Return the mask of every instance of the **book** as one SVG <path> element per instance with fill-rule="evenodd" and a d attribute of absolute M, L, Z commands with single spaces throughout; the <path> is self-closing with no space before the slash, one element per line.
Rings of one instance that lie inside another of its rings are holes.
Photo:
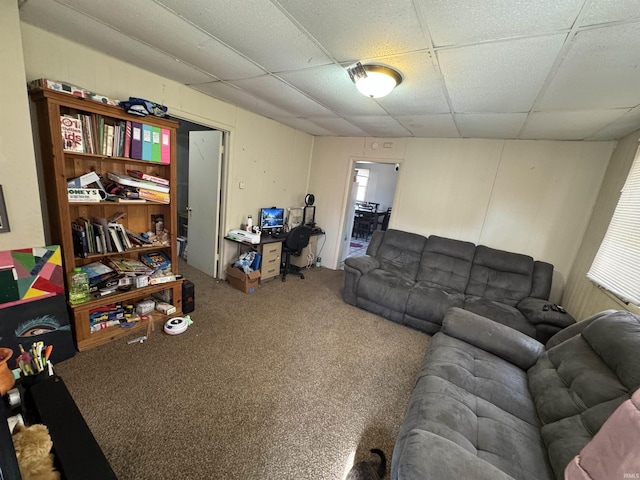
<path fill-rule="evenodd" d="M 122 185 L 129 186 L 137 188 L 143 188 L 163 193 L 169 193 L 169 186 L 165 185 L 161 185 L 157 183 L 151 181 L 143 180 L 127 175 L 112 172 L 108 172 L 107 177 L 111 180 L 117 183 Z"/>
<path fill-rule="evenodd" d="M 125 231 L 132 241 L 134 241 L 139 244 L 142 245 L 148 245 L 152 244 L 152 242 L 143 236 L 135 233 L 127 229 L 125 229 Z"/>
<path fill-rule="evenodd" d="M 160 127 L 152 126 L 152 153 L 151 160 L 154 162 L 160 162 L 161 158 L 161 132 Z"/>
<path fill-rule="evenodd" d="M 132 276 L 137 275 L 149 275 L 153 273 L 153 269 L 142 262 L 138 260 L 124 257 L 113 257 L 108 259 L 109 261 L 117 271 L 121 274 Z"/>
<path fill-rule="evenodd" d="M 140 254 L 140 259 L 142 262 L 155 270 L 165 270 L 171 268 L 171 260 L 164 252 L 160 251 L 154 252 L 148 252 Z"/>
<path fill-rule="evenodd" d="M 132 133 L 131 134 L 131 151 L 130 158 L 135 159 L 142 160 L 142 124 L 138 122 L 131 122 Z"/>
<path fill-rule="evenodd" d="M 152 127 L 146 124 L 142 124 L 142 160 L 152 161 Z"/>
<path fill-rule="evenodd" d="M 92 224 L 96 238 L 100 238 L 100 243 L 102 249 L 100 253 L 105 253 L 109 252 L 109 245 L 107 244 L 105 232 L 103 225 L 95 221 L 95 217 L 92 221 Z"/>
<path fill-rule="evenodd" d="M 170 130 L 162 128 L 161 131 L 161 163 L 166 164 L 170 163 L 171 150 L 170 145 Z"/>
<path fill-rule="evenodd" d="M 101 193 L 100 189 L 88 188 L 67 188 L 68 202 L 99 202 L 102 200 Z"/>
<path fill-rule="evenodd" d="M 125 250 L 133 248 L 133 246 L 129 239 L 129 238 L 124 229 L 123 225 L 117 222 L 113 222 L 108 224 L 110 228 L 114 228 L 117 232 L 122 245 Z"/>
<path fill-rule="evenodd" d="M 84 258 L 88 257 L 89 252 L 86 234 L 84 226 L 74 221 L 71 223 L 74 249 L 74 253 L 76 257 Z"/>
<path fill-rule="evenodd" d="M 132 128 L 132 121 L 126 121 L 125 128 L 124 147 L 123 156 L 130 159 L 131 153 Z"/>
<path fill-rule="evenodd" d="M 162 185 L 169 186 L 169 180 L 153 175 L 142 172 L 138 170 L 127 170 L 127 174 L 132 177 L 136 179 L 148 181 L 158 184 Z"/>
<path fill-rule="evenodd" d="M 108 229 L 111 239 L 111 243 L 114 248 L 113 252 L 114 251 L 117 252 L 124 252 L 125 249 L 120 239 L 119 234 L 116 228 L 112 227 L 108 227 Z"/>
<path fill-rule="evenodd" d="M 159 203 L 168 204 L 170 203 L 170 196 L 168 193 L 164 193 L 151 190 L 144 188 L 138 188 L 137 194 L 139 198 Z"/>
<path fill-rule="evenodd" d="M 88 277 L 90 286 L 94 286 L 113 278 L 118 276 L 118 272 L 109 266 L 101 262 L 93 262 L 86 265 L 81 266 L 82 271 L 86 273 Z"/>
<path fill-rule="evenodd" d="M 81 121 L 77 116 L 65 115 L 61 115 L 60 119 L 63 145 L 63 149 L 67 151 L 81 152 L 85 152 L 83 132 Z"/>
<path fill-rule="evenodd" d="M 114 247 L 111 241 L 110 233 L 108 229 L 108 222 L 106 218 L 102 217 L 93 217 L 92 220 L 93 222 L 102 225 L 102 232 L 106 236 L 104 237 L 105 241 L 104 242 L 106 246 L 108 252 L 114 252 Z"/>

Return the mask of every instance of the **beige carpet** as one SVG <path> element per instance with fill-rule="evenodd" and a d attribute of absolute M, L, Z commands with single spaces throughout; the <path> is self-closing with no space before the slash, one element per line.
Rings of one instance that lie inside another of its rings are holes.
<path fill-rule="evenodd" d="M 194 324 L 182 335 L 170 336 L 157 329 L 146 343 L 129 345 L 122 339 L 83 353 L 56 366 L 56 371 L 65 381 L 119 479 L 206 479 L 343 480 L 353 461 L 370 457 L 369 448 L 383 448 L 389 460 L 419 366 L 430 337 L 343 303 L 341 296 L 343 272 L 320 268 L 307 271 L 305 281 L 295 277 L 267 282 L 254 294 L 244 294 L 181 263 L 180 271 L 196 285 L 196 310 L 191 314 Z"/>

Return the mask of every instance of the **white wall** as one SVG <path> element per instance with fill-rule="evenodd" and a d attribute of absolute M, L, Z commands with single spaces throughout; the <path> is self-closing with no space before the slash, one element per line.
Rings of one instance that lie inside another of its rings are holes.
<path fill-rule="evenodd" d="M 142 97 L 167 106 L 171 115 L 230 132 L 230 150 L 228 156 L 229 182 L 226 200 L 224 232 L 238 227 L 248 214 L 256 215 L 260 207 L 276 205 L 285 207 L 302 204 L 307 188 L 313 142 L 312 136 L 205 95 L 185 86 L 27 24 L 21 23 L 25 70 L 27 80 L 44 77 L 65 81 L 114 98 Z M 236 251 L 235 245 L 227 246 L 227 253 L 222 258 L 226 263 Z M 245 189 L 239 189 L 240 180 L 244 182 Z"/>
<path fill-rule="evenodd" d="M 466 139 L 390 139 L 328 138 L 316 138 L 314 149 L 310 185 L 318 200 L 318 222 L 328 233 L 323 253 L 323 264 L 338 266 L 339 242 L 342 232 L 350 162 L 366 157 L 376 156 L 401 163 L 390 227 L 428 235 L 434 234 L 530 255 L 555 265 L 554 299 L 559 299 L 561 290 L 570 271 L 592 211 L 615 142 L 514 141 Z M 379 145 L 391 141 L 395 144 L 384 152 L 370 148 L 374 140 Z"/>
<path fill-rule="evenodd" d="M 45 245 L 32 135 L 24 69 L 23 52 L 17 3 L 15 0 L 0 0 L 0 63 L 2 67 L 2 81 L 0 91 L 0 107 L 2 111 L 0 118 L 0 184 L 3 188 L 5 203 L 9 219 L 10 232 L 0 234 L 0 250 L 5 250 L 41 246 Z"/>

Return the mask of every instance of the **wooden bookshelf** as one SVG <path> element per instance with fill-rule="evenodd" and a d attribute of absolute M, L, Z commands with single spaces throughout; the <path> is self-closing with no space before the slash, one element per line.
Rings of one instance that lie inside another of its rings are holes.
<path fill-rule="evenodd" d="M 67 274 L 77 267 L 113 256 L 121 256 L 137 259 L 142 252 L 163 251 L 171 260 L 173 274 L 178 274 L 176 191 L 176 136 L 177 122 L 153 116 L 140 117 L 128 114 L 121 108 L 47 89 L 35 89 L 30 92 L 31 98 L 35 103 L 46 193 L 48 215 L 52 242 L 61 246 L 64 270 Z M 69 151 L 63 148 L 62 133 L 60 117 L 66 114 L 84 114 L 92 117 L 103 116 L 108 122 L 127 121 L 137 122 L 168 130 L 170 137 L 170 163 L 162 163 L 117 156 Z M 104 177 L 104 184 L 108 183 L 107 172 L 126 174 L 128 170 L 136 170 L 170 180 L 169 204 L 150 202 L 135 203 L 103 201 L 97 202 L 69 202 L 67 194 L 67 179 L 78 177 L 93 170 Z M 117 252 L 93 253 L 84 258 L 75 255 L 71 223 L 79 217 L 91 218 L 98 217 L 108 218 L 117 212 L 126 212 L 125 216 L 118 221 L 127 229 L 137 233 L 146 232 L 152 229 L 151 215 L 163 214 L 165 228 L 169 233 L 169 246 L 144 246 Z M 148 322 L 142 322 L 131 328 L 111 327 L 92 333 L 90 329 L 89 314 L 92 309 L 115 303 L 129 304 L 138 302 L 154 293 L 170 289 L 177 316 L 182 312 L 182 281 L 178 280 L 108 295 L 79 305 L 69 305 L 69 309 L 74 338 L 78 350 L 83 350 L 97 346 L 147 328 Z M 153 322 L 166 321 L 166 316 L 158 312 L 153 312 Z"/>

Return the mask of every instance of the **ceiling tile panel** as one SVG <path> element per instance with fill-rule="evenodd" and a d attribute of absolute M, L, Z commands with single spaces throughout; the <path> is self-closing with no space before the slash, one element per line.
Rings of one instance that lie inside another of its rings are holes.
<path fill-rule="evenodd" d="M 385 112 L 376 101 L 360 94 L 351 80 L 345 68 L 335 65 L 314 68 L 278 74 L 279 77 L 307 94 L 340 115 L 384 115 Z"/>
<path fill-rule="evenodd" d="M 192 85 L 193 88 L 201 92 L 260 115 L 270 118 L 279 117 L 277 118 L 294 117 L 290 113 L 255 96 L 231 85 L 221 82 L 212 82 L 206 84 Z"/>
<path fill-rule="evenodd" d="M 522 39 L 506 42 L 477 45 L 439 51 L 438 56 L 454 111 L 458 113 L 511 113 L 526 112 L 530 110 L 567 35 L 560 34 L 551 36 Z"/>
<path fill-rule="evenodd" d="M 336 134 L 331 131 L 324 128 L 320 125 L 310 120 L 305 118 L 289 117 L 281 118 L 277 117 L 273 117 L 273 121 L 274 120 L 298 130 L 308 133 L 315 136 L 333 136 Z"/>
<path fill-rule="evenodd" d="M 275 77 L 269 75 L 265 75 L 260 77 L 229 82 L 259 97 L 272 104 L 277 105 L 289 112 L 294 116 L 335 116 L 334 112 L 329 110 Z"/>
<path fill-rule="evenodd" d="M 517 138 L 519 132 L 527 117 L 527 113 L 514 113 L 512 114 L 455 114 L 455 120 L 462 137 L 471 138 L 482 138 L 513 139 Z"/>
<path fill-rule="evenodd" d="M 430 138 L 459 138 L 460 136 L 453 119 L 453 116 L 449 114 L 443 114 L 439 115 L 400 116 L 395 118 L 415 137 Z"/>
<path fill-rule="evenodd" d="M 627 110 L 621 109 L 617 110 L 588 110 L 569 112 L 565 111 L 559 112 L 531 112 L 519 139 L 581 140 L 591 137 L 611 123 L 623 116 Z"/>
<path fill-rule="evenodd" d="M 581 22 L 582 25 L 588 25 L 633 19 L 640 19 L 640 9 L 637 0 L 593 0 L 589 3 Z"/>
<path fill-rule="evenodd" d="M 340 62 L 348 62 L 412 51 L 426 48 L 427 44 L 421 29 L 413 4 L 411 0 L 328 0 L 315 2 L 294 0 L 279 0 L 280 4 L 319 42 Z"/>
<path fill-rule="evenodd" d="M 358 137 L 367 135 L 365 131 L 342 118 L 336 117 L 309 117 L 308 120 L 320 126 L 331 133 L 331 135 L 338 136 L 349 136 Z"/>
<path fill-rule="evenodd" d="M 464 44 L 551 32 L 571 28 L 585 0 L 486 0 L 480 1 L 458 0 L 417 0 L 428 26 L 433 42 L 436 47 Z"/>
<path fill-rule="evenodd" d="M 265 74 L 263 70 L 231 49 L 163 7 L 151 0 L 138 0 L 134 2 L 124 2 L 114 9 L 112 2 L 96 2 L 92 0 L 59 0 L 94 18 L 98 18 L 123 33 L 155 47 L 185 63 L 192 65 L 223 80 L 245 78 Z"/>
<path fill-rule="evenodd" d="M 431 57 L 427 51 L 414 54 L 390 57 L 379 62 L 393 67 L 401 72 L 403 76 L 403 82 L 387 96 L 377 100 L 387 112 L 393 115 L 421 115 L 445 113 L 449 112 L 449 107 L 445 94 L 442 81 L 438 72 L 433 64 Z"/>
<path fill-rule="evenodd" d="M 162 4 L 256 62 L 270 72 L 298 69 L 331 63 L 331 59 L 323 52 L 321 48 L 304 33 L 279 9 L 270 0 L 217 0 L 213 3 L 209 0 L 156 0 Z"/>
<path fill-rule="evenodd" d="M 632 23 L 603 28 L 598 28 L 581 31 L 575 37 L 570 49 L 543 98 L 536 106 L 536 110 L 547 110 L 624 107 L 640 105 L 640 23 Z"/>
<path fill-rule="evenodd" d="M 401 125 L 398 121 L 391 117 L 385 116 L 354 116 L 352 117 L 346 117 L 346 120 L 366 132 L 369 136 L 386 137 L 397 137 L 408 136 L 408 130 Z"/>
<path fill-rule="evenodd" d="M 124 35 L 120 35 L 107 26 L 56 2 L 49 1 L 45 2 L 27 2 L 22 6 L 20 11 L 21 19 L 27 22 L 98 51 L 103 52 L 144 69 L 178 82 L 186 84 L 209 81 L 213 78 L 207 74 L 181 62 L 153 47 Z"/>

